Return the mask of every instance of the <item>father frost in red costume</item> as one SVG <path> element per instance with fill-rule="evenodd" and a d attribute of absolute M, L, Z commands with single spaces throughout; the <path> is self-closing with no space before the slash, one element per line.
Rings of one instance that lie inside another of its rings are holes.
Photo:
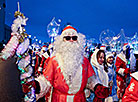
<path fill-rule="evenodd" d="M 52 89 L 52 90 L 49 101 L 54 102 L 86 102 L 86 98 L 85 96 L 84 89 L 87 88 L 91 90 L 95 91 L 95 94 L 100 97 L 107 97 L 110 89 L 100 84 L 99 80 L 96 77 L 93 69 L 87 58 L 83 56 L 84 53 L 85 37 L 83 34 L 77 33 L 76 29 L 71 26 L 67 26 L 67 27 L 63 29 L 62 34 L 56 38 L 54 44 L 53 57 L 51 57 L 46 68 L 43 73 L 43 75 L 41 75 L 37 78 L 36 79 L 35 83 L 39 83 L 40 91 L 36 96 L 37 99 L 44 96 L 50 90 L 48 89 Z"/>

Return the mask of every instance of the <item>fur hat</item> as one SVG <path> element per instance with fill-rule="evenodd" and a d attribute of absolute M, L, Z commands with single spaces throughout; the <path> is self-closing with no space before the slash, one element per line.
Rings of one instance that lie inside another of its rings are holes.
<path fill-rule="evenodd" d="M 77 30 L 73 27 L 70 25 L 68 25 L 68 26 L 64 28 L 61 34 L 62 36 L 73 35 L 77 35 Z"/>
<path fill-rule="evenodd" d="M 106 51 L 106 47 L 107 46 L 104 45 L 100 46 L 100 49 Z"/>
<path fill-rule="evenodd" d="M 32 47 L 33 51 L 39 51 L 40 50 L 40 46 L 38 44 L 34 43 L 33 42 Z"/>
<path fill-rule="evenodd" d="M 44 44 L 41 48 L 41 50 L 47 51 L 45 50 L 47 50 L 47 46 L 45 45 Z"/>
<path fill-rule="evenodd" d="M 49 49 L 53 48 L 53 44 L 49 44 L 48 49 Z"/>
<path fill-rule="evenodd" d="M 128 50 L 126 49 L 130 47 L 128 43 L 124 43 L 123 49 L 121 50 L 125 51 Z"/>
<path fill-rule="evenodd" d="M 111 52 L 107 52 L 106 55 L 106 60 L 110 57 L 114 57 L 114 56 Z"/>

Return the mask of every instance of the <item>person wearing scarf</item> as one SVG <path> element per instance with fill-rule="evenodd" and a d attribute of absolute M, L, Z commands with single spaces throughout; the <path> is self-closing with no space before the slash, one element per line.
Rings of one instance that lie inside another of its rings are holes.
<path fill-rule="evenodd" d="M 103 50 L 97 49 L 96 49 L 93 54 L 91 58 L 91 64 L 95 72 L 97 77 L 98 77 L 100 81 L 103 86 L 111 88 L 108 86 L 108 75 L 106 71 L 107 71 L 105 59 L 105 52 Z M 98 95 L 94 93 L 96 92 L 92 92 L 90 97 L 95 97 L 91 100 L 93 100 L 93 102 L 103 102 L 104 101 L 106 97 L 101 97 Z M 110 91 L 107 93 L 105 94 L 108 94 L 110 93 Z"/>

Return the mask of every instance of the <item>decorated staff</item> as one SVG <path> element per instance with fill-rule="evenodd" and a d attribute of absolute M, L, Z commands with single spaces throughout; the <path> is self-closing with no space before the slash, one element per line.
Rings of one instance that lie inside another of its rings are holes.
<path fill-rule="evenodd" d="M 55 16 L 49 24 L 48 24 L 47 28 L 47 32 L 50 38 L 50 43 L 53 44 L 54 40 L 54 38 L 58 35 L 59 31 L 59 29 L 61 21 L 62 20 L 58 19 L 58 24 L 55 20 Z M 50 55 L 52 53 L 51 51 Z"/>
<path fill-rule="evenodd" d="M 12 30 L 11 37 L 9 41 L 5 47 L 2 51 L 1 55 L 0 56 L 1 59 L 4 60 L 8 60 L 6 59 L 10 58 L 16 54 L 17 56 L 17 60 L 16 64 L 18 65 L 18 68 L 20 72 L 20 77 L 21 83 L 23 86 L 27 86 L 29 85 L 29 90 L 25 91 L 26 90 L 23 90 L 25 93 L 24 101 L 27 102 L 34 102 L 36 100 L 34 87 L 35 87 L 33 83 L 29 84 L 29 82 L 32 82 L 34 79 L 33 75 L 32 77 L 33 69 L 31 65 L 31 61 L 32 57 L 31 58 L 30 51 L 32 49 L 29 49 L 30 42 L 29 37 L 25 30 L 24 26 L 26 26 L 26 21 L 29 19 L 25 17 L 23 13 L 20 12 L 19 3 L 18 1 L 18 11 L 16 11 L 14 16 L 15 16 L 16 19 L 14 20 L 12 25 L 11 28 Z"/>

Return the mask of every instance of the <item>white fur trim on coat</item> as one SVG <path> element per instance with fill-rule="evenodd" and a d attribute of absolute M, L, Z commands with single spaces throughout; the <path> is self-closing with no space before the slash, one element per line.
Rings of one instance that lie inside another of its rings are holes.
<path fill-rule="evenodd" d="M 86 98 L 88 98 L 89 97 L 91 93 L 89 89 L 85 89 L 85 92 L 84 90 Z"/>
<path fill-rule="evenodd" d="M 135 73 L 130 74 L 131 76 L 137 80 L 138 80 L 138 72 L 133 72 Z"/>
<path fill-rule="evenodd" d="M 47 52 L 46 52 L 42 55 L 47 59 L 49 56 Z"/>
<path fill-rule="evenodd" d="M 75 35 L 77 34 L 77 31 L 73 29 L 67 29 L 61 33 L 62 36 Z"/>
<path fill-rule="evenodd" d="M 124 76 L 124 71 L 125 69 L 124 68 L 120 68 L 118 72 L 120 74 L 123 76 Z"/>
<path fill-rule="evenodd" d="M 46 94 L 49 90 L 51 86 L 52 86 L 48 80 L 46 80 L 46 78 L 42 75 L 39 76 L 39 77 L 35 79 L 35 80 L 39 82 L 40 88 L 40 93 L 38 94 L 36 94 L 36 100 L 37 100 L 45 95 L 46 95 Z"/>
<path fill-rule="evenodd" d="M 103 102 L 113 102 L 113 98 L 111 96 L 104 99 L 106 100 Z"/>
<path fill-rule="evenodd" d="M 97 76 L 93 75 L 93 76 L 89 78 L 87 84 L 86 88 L 90 89 L 94 91 L 94 89 L 95 85 L 99 83 L 102 84 L 100 81 L 100 80 Z"/>
<path fill-rule="evenodd" d="M 127 61 L 124 53 L 122 51 L 119 55 L 118 53 L 118 57 L 123 61 L 126 63 L 127 63 Z"/>

